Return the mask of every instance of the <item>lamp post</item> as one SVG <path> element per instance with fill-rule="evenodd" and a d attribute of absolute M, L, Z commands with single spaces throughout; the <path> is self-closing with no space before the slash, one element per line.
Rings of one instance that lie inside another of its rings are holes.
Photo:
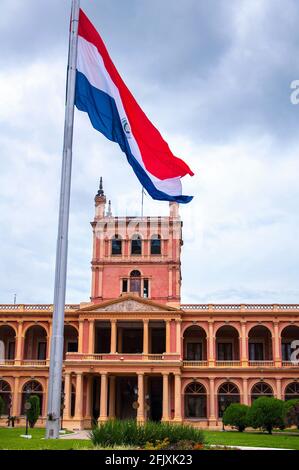
<path fill-rule="evenodd" d="M 28 413 L 31 408 L 31 403 L 29 401 L 29 397 L 30 399 L 31 392 L 29 388 L 28 387 L 25 391 L 25 403 L 24 408 L 25 406 L 26 422 L 26 429 L 25 434 L 27 437 L 28 433 Z"/>

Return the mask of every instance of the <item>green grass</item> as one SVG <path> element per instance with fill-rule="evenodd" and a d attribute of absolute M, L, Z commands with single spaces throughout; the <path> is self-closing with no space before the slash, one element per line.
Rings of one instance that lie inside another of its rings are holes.
<path fill-rule="evenodd" d="M 88 449 L 92 448 L 92 443 L 88 440 L 73 440 L 69 439 L 49 440 L 44 440 L 45 430 L 40 428 L 29 429 L 29 434 L 33 435 L 31 439 L 25 439 L 20 437 L 21 434 L 25 434 L 25 428 L 0 428 L 0 450 L 40 450 L 44 449 L 70 450 Z"/>
<path fill-rule="evenodd" d="M 24 439 L 19 436 L 26 431 L 22 428 L 0 428 L 0 449 L 4 449 L 13 450 L 13 449 L 28 450 L 32 449 L 36 450 L 47 449 L 70 450 L 90 449 L 94 448 L 90 440 L 68 440 L 63 439 L 57 440 L 43 440 L 45 432 L 44 429 L 37 428 L 29 431 L 33 437 L 29 440 Z M 232 431 L 223 432 L 217 431 L 203 431 L 206 444 L 239 446 L 238 445 L 257 447 L 268 447 L 292 449 L 299 450 L 299 436 L 278 434 L 271 435 L 255 432 L 248 432 L 240 433 Z"/>
<path fill-rule="evenodd" d="M 282 448 L 299 450 L 299 435 L 285 435 L 277 434 L 269 435 L 265 433 L 252 432 L 246 432 L 240 433 L 236 431 L 228 431 L 224 432 L 218 431 L 204 431 L 205 440 L 205 444 L 238 446 L 263 447 Z"/>

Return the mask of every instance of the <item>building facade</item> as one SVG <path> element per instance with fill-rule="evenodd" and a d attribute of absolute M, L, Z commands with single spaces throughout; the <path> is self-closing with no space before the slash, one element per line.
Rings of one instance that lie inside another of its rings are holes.
<path fill-rule="evenodd" d="M 93 421 L 105 421 L 110 418 L 135 418 L 141 423 L 149 419 L 176 422 L 187 422 L 203 428 L 219 428 L 222 424 L 221 418 L 227 405 L 232 402 L 250 403 L 259 396 L 266 395 L 284 399 L 299 398 L 299 365 L 291 359 L 293 341 L 299 341 L 299 305 L 201 304 L 181 304 L 181 271 L 182 225 L 177 204 L 170 203 L 169 217 L 112 217 L 110 203 L 107 210 L 104 192 L 101 184 L 95 199 L 95 216 L 92 223 L 93 241 L 91 301 L 65 307 L 65 325 L 62 409 L 63 425 L 70 429 L 90 428 Z M 7 415 L 16 416 L 20 425 L 24 423 L 24 404 L 30 393 L 40 397 L 41 415 L 37 425 L 45 425 L 47 410 L 47 394 L 53 305 L 0 305 L 0 394 L 5 404 L 4 414 L 0 419 L 0 425 L 6 425 Z"/>

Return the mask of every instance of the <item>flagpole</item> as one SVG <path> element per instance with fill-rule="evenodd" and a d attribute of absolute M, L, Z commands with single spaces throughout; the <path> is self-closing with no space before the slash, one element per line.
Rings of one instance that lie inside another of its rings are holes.
<path fill-rule="evenodd" d="M 65 295 L 66 287 L 68 240 L 69 213 L 71 180 L 73 131 L 76 70 L 80 0 L 72 0 L 71 19 L 71 26 L 69 38 L 69 45 L 65 115 L 64 136 L 60 196 L 59 216 L 56 255 L 54 303 L 50 359 L 49 379 L 48 390 L 48 413 L 46 427 L 46 438 L 55 439 L 59 437 L 61 405 L 62 372 L 63 364 L 64 326 Z"/>

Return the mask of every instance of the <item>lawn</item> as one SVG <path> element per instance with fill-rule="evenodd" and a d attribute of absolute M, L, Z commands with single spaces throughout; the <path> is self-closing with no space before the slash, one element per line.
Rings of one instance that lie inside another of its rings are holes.
<path fill-rule="evenodd" d="M 299 435 L 289 435 L 277 434 L 269 435 L 265 433 L 252 432 L 246 432 L 240 433 L 236 431 L 227 431 L 223 432 L 219 431 L 204 431 L 205 439 L 205 444 L 215 444 L 228 445 L 232 446 L 236 445 L 254 447 L 263 447 L 282 448 L 299 450 Z"/>
<path fill-rule="evenodd" d="M 44 429 L 37 428 L 29 431 L 32 435 L 32 439 L 28 440 L 20 437 L 24 432 L 24 428 L 0 428 L 0 449 L 4 449 L 11 450 L 16 449 L 23 450 L 36 449 L 34 450 L 48 449 L 69 450 L 92 449 L 92 443 L 88 440 L 73 440 L 69 439 L 51 440 L 46 440 L 42 439 L 45 433 Z M 293 435 L 270 435 L 255 432 L 253 433 L 248 432 L 240 433 L 232 431 L 221 432 L 219 431 L 204 431 L 206 444 L 238 446 L 239 445 L 257 447 L 268 447 L 292 449 L 299 450 L 299 436 Z"/>
<path fill-rule="evenodd" d="M 44 440 L 45 430 L 40 428 L 30 429 L 28 433 L 32 435 L 32 439 L 25 439 L 20 437 L 21 434 L 25 434 L 25 428 L 0 428 L 0 450 L 39 450 L 43 449 L 72 450 L 79 450 L 82 448 L 92 448 L 92 443 L 88 440 L 73 440 L 69 439 L 49 440 Z"/>

